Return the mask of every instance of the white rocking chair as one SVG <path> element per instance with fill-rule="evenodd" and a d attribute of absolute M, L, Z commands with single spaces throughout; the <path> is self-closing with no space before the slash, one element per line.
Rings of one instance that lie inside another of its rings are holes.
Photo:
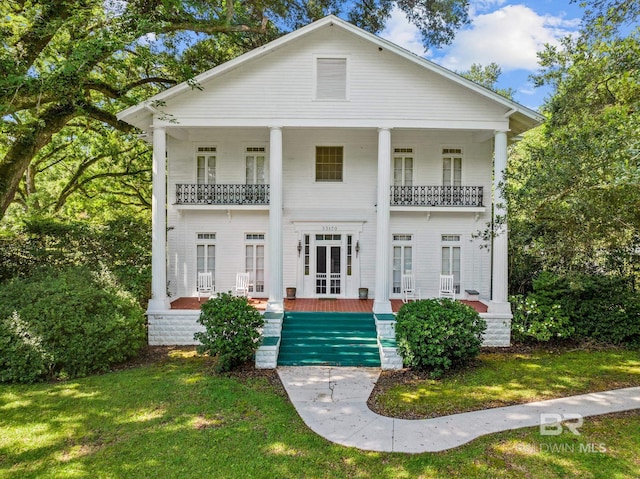
<path fill-rule="evenodd" d="M 210 298 L 214 291 L 213 277 L 212 272 L 204 272 L 202 273 L 198 273 L 198 282 L 197 284 L 198 300 L 200 300 L 201 294 L 208 293 Z"/>
<path fill-rule="evenodd" d="M 454 277 L 453 275 L 441 275 L 440 277 L 439 298 L 447 298 L 455 300 L 455 296 Z"/>
<path fill-rule="evenodd" d="M 247 296 L 249 292 L 250 284 L 250 273 L 237 273 L 236 278 L 236 284 L 234 290 L 235 296 Z"/>
<path fill-rule="evenodd" d="M 402 274 L 402 299 L 404 303 L 406 303 L 412 300 L 421 300 L 421 295 L 420 291 L 415 288 L 415 277 L 411 274 Z"/>

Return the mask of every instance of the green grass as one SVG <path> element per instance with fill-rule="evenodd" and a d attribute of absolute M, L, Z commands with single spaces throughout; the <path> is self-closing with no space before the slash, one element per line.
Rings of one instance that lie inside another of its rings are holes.
<path fill-rule="evenodd" d="M 307 429 L 282 391 L 262 377 L 243 379 L 215 375 L 210 372 L 211 363 L 190 353 L 174 352 L 171 357 L 153 364 L 69 382 L 28 386 L 0 386 L 0 478 L 346 478 L 494 478 L 543 477 L 630 478 L 640 476 L 640 412 L 585 419 L 580 435 L 541 436 L 537 428 L 507 432 L 481 438 L 465 446 L 441 453 L 412 455 L 364 452 L 330 443 Z M 602 444 L 605 452 L 584 452 L 578 445 Z"/>
<path fill-rule="evenodd" d="M 482 353 L 472 367 L 453 373 L 439 380 L 421 379 L 417 377 L 385 389 L 372 400 L 377 411 L 390 416 L 425 418 L 493 407 L 497 407 L 592 392 L 640 385 L 640 352 L 616 348 L 601 350 L 546 351 L 540 350 L 522 353 Z"/>

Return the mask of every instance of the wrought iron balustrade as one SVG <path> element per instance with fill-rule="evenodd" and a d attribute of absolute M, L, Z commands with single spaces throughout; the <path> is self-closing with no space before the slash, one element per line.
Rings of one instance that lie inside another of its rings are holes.
<path fill-rule="evenodd" d="M 483 186 L 392 186 L 390 196 L 390 206 L 425 206 L 444 207 L 448 206 L 461 207 L 483 207 Z"/>
<path fill-rule="evenodd" d="M 269 185 L 265 184 L 176 184 L 176 204 L 181 205 L 269 205 Z"/>

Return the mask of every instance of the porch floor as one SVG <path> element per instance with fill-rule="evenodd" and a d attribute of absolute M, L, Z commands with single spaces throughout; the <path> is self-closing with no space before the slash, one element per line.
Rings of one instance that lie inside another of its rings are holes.
<path fill-rule="evenodd" d="M 329 299 L 307 298 L 300 298 L 293 300 L 284 299 L 284 303 L 285 311 L 310 312 L 359 312 L 370 313 L 372 312 L 374 300 L 346 299 Z M 194 310 L 200 309 L 200 305 L 208 300 L 205 296 L 199 301 L 197 297 L 181 297 L 171 302 L 171 309 Z M 472 307 L 480 313 L 487 313 L 487 306 L 483 303 L 477 301 L 457 300 Z M 262 298 L 250 298 L 249 301 L 256 309 L 263 311 L 266 307 L 267 300 Z M 393 312 L 398 312 L 401 307 L 404 303 L 399 299 L 391 299 L 391 304 Z"/>

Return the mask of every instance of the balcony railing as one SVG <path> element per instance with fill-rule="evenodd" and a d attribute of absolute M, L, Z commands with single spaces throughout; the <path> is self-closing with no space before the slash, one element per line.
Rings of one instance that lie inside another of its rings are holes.
<path fill-rule="evenodd" d="M 181 205 L 269 205 L 269 185 L 265 184 L 176 184 L 176 204 Z"/>
<path fill-rule="evenodd" d="M 483 207 L 483 186 L 392 186 L 390 196 L 391 206 L 402 206 L 445 207 L 451 206 L 456 207 Z"/>

